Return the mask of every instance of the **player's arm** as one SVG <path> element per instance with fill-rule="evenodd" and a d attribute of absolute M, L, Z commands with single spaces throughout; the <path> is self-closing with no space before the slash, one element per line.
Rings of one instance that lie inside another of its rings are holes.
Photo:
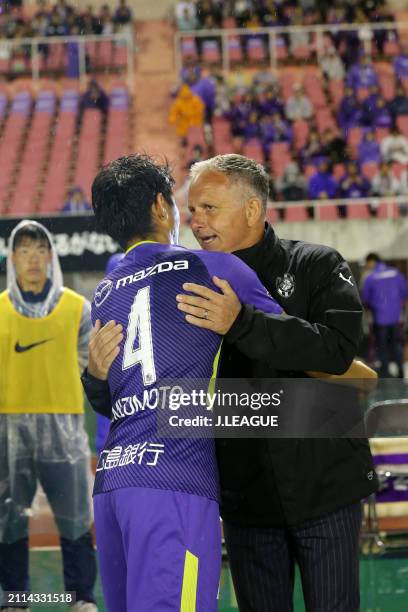
<path fill-rule="evenodd" d="M 82 374 L 81 379 L 86 395 L 93 409 L 98 413 L 109 418 L 111 415 L 111 399 L 109 387 L 107 380 L 110 367 L 119 353 L 119 345 L 123 338 L 121 325 L 115 323 L 115 321 L 109 321 L 106 325 L 102 326 L 100 320 L 96 320 L 95 325 L 90 334 L 89 347 L 89 357 L 88 366 Z"/>
<path fill-rule="evenodd" d="M 225 300 L 220 300 L 230 305 L 223 310 L 232 313 L 228 320 L 223 319 L 223 332 L 218 331 L 215 315 L 217 311 L 214 307 L 212 318 L 199 319 L 200 315 L 190 310 L 186 311 L 196 320 L 187 319 L 190 323 L 223 333 L 227 342 L 233 344 L 250 359 L 262 361 L 279 370 L 319 371 L 342 375 L 350 367 L 357 350 L 361 329 L 362 308 L 358 292 L 354 281 L 346 282 L 353 277 L 348 266 L 338 255 L 331 254 L 330 268 L 326 257 L 325 269 L 329 271 L 314 279 L 312 294 L 304 297 L 310 301 L 310 322 L 297 317 L 261 312 L 257 303 L 247 301 L 237 305 L 238 297 L 231 289 L 232 279 L 226 292 L 221 286 Z M 188 283 L 185 289 L 207 300 L 206 302 L 193 302 L 188 295 L 182 298 L 183 307 L 196 307 L 210 311 L 213 296 L 211 290 L 196 289 L 198 288 Z M 219 298 L 217 308 L 223 309 Z"/>

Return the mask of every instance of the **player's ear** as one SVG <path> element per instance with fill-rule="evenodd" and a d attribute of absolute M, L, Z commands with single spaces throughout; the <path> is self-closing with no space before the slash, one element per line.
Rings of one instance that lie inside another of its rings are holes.
<path fill-rule="evenodd" d="M 262 203 L 259 198 L 251 197 L 246 204 L 246 215 L 248 227 L 252 227 L 258 223 L 264 214 L 263 209 Z"/>
<path fill-rule="evenodd" d="M 168 204 L 162 194 L 158 193 L 152 207 L 152 211 L 154 215 L 158 220 L 162 221 L 166 221 L 168 218 Z"/>

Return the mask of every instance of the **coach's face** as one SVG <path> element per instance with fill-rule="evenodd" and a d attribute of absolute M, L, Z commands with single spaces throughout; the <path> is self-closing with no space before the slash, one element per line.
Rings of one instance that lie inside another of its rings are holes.
<path fill-rule="evenodd" d="M 231 252 L 252 246 L 257 240 L 255 236 L 260 224 L 263 229 L 262 206 L 258 199 L 244 194 L 248 191 L 242 182 L 233 180 L 224 174 L 214 170 L 205 170 L 193 179 L 189 188 L 188 207 L 191 214 L 191 227 L 195 237 L 203 249 L 213 251 Z"/>

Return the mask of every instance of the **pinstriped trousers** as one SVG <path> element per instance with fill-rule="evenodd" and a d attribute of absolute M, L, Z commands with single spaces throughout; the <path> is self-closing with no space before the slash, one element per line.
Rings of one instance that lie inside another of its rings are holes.
<path fill-rule="evenodd" d="M 234 586 L 240 612 L 293 612 L 294 567 L 296 562 L 300 570 L 304 598 L 307 612 L 358 612 L 360 599 L 359 590 L 359 534 L 361 522 L 361 511 L 360 502 L 346 507 L 334 513 L 294 526 L 279 528 L 240 527 L 224 523 L 224 533 Z"/>

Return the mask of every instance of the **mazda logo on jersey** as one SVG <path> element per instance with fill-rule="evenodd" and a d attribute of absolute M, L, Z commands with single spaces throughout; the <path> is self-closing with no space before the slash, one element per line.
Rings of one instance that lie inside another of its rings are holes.
<path fill-rule="evenodd" d="M 285 298 L 289 298 L 294 293 L 295 287 L 295 281 L 294 276 L 286 272 L 283 277 L 277 277 L 276 282 L 277 291 L 279 295 Z"/>
<path fill-rule="evenodd" d="M 94 300 L 96 307 L 100 307 L 110 294 L 112 290 L 113 286 L 113 282 L 107 279 L 99 284 L 96 290 Z"/>

